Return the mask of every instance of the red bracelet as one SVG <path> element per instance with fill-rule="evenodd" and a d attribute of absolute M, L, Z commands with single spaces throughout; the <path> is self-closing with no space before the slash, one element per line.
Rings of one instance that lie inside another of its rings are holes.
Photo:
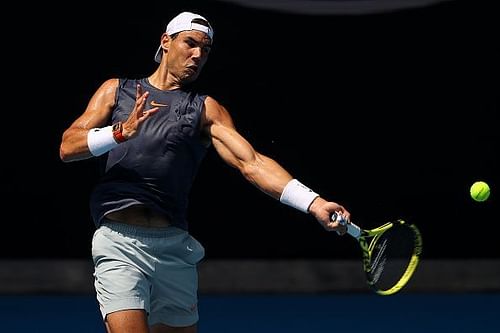
<path fill-rule="evenodd" d="M 127 141 L 127 139 L 123 136 L 122 129 L 123 129 L 122 124 L 121 122 L 116 122 L 118 123 L 113 124 L 112 128 L 112 132 L 114 140 L 118 143 L 121 143 Z"/>

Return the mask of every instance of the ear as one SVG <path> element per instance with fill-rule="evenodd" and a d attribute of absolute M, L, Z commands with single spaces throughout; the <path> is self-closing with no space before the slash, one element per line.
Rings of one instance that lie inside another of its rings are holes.
<path fill-rule="evenodd" d="M 167 33 L 163 33 L 163 35 L 161 37 L 160 45 L 161 45 L 163 50 L 168 52 L 169 47 L 172 40 L 168 34 Z"/>

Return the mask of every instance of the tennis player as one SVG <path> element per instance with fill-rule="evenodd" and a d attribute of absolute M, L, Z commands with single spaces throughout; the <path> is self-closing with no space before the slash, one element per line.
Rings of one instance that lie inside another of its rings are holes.
<path fill-rule="evenodd" d="M 204 256 L 204 247 L 189 234 L 187 220 L 188 196 L 194 177 L 207 150 L 212 146 L 224 161 L 241 172 L 245 179 L 270 196 L 305 213 L 310 213 L 326 230 L 344 233 L 346 227 L 330 220 L 331 213 L 338 211 L 350 219 L 350 213 L 338 203 L 327 201 L 292 176 L 274 160 L 257 152 L 248 141 L 237 132 L 227 109 L 213 98 L 192 90 L 188 84 L 197 79 L 208 58 L 214 39 L 213 28 L 203 16 L 189 12 L 181 12 L 169 22 L 153 60 L 160 64 L 152 74 L 141 79 L 113 78 L 103 82 L 91 98 L 84 112 L 65 130 L 60 147 L 60 157 L 65 163 L 96 157 L 104 160 L 105 172 L 91 193 L 90 208 L 96 229 L 92 242 L 92 254 L 95 266 L 95 288 L 98 302 L 108 332 L 171 332 L 194 333 L 198 321 L 197 296 L 197 264 Z"/>

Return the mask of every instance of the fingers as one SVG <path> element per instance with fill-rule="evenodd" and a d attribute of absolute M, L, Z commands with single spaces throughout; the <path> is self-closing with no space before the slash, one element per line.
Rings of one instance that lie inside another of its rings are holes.
<path fill-rule="evenodd" d="M 350 223 L 351 215 L 343 206 L 339 205 L 337 211 L 336 209 L 336 213 L 341 215 L 342 218 L 348 223 Z"/>
<path fill-rule="evenodd" d="M 339 235 L 343 235 L 347 233 L 347 224 L 350 223 L 349 219 L 345 216 L 349 214 L 348 213 L 348 212 L 340 206 L 340 209 L 334 212 L 331 217 L 331 222 L 330 222 L 332 230 L 335 230 Z"/>
<path fill-rule="evenodd" d="M 154 107 L 150 109 L 146 110 L 144 110 L 147 104 L 147 99 L 150 93 L 147 91 L 143 92 L 142 86 L 138 85 L 137 84 L 136 99 L 135 107 L 134 111 L 136 114 L 138 119 L 143 117 L 146 118 L 155 113 L 159 111 L 159 107 Z"/>
<path fill-rule="evenodd" d="M 160 110 L 160 108 L 158 107 L 154 107 L 154 108 L 146 110 L 142 112 L 142 116 L 145 120 L 146 119 L 152 115 Z"/>
<path fill-rule="evenodd" d="M 328 202 L 324 201 L 321 205 L 317 205 L 311 208 L 310 213 L 314 215 L 323 227 L 328 231 L 336 231 L 340 235 L 344 235 L 347 231 L 347 226 L 350 222 L 351 215 L 344 207 L 335 202 Z"/>
<path fill-rule="evenodd" d="M 135 136 L 141 125 L 145 120 L 160 110 L 157 106 L 150 109 L 145 110 L 148 97 L 150 93 L 148 91 L 144 91 L 140 85 L 137 85 L 136 94 L 136 98 L 134 107 L 127 120 L 123 124 L 124 131 L 127 133 L 127 137 L 131 138 Z"/>
<path fill-rule="evenodd" d="M 332 229 L 336 231 L 338 235 L 345 235 L 347 232 L 347 223 L 348 223 L 340 214 L 335 221 L 332 221 Z"/>
<path fill-rule="evenodd" d="M 146 103 L 148 95 L 149 97 L 149 92 L 147 91 L 137 96 L 135 106 L 133 113 L 135 113 L 137 119 L 139 119 L 147 115 L 154 113 L 155 108 L 145 111 Z M 140 92 L 140 88 L 138 85 L 138 93 Z"/>
<path fill-rule="evenodd" d="M 143 93 L 142 92 L 142 88 L 140 84 L 137 84 L 136 91 L 136 100 L 138 100 Z"/>
<path fill-rule="evenodd" d="M 323 224 L 324 228 L 328 231 L 335 231 L 340 235 L 344 235 L 347 231 L 347 227 L 345 223 L 339 218 L 337 218 L 341 215 L 333 214 L 331 218 L 330 218 Z"/>
<path fill-rule="evenodd" d="M 149 92 L 147 91 L 142 94 L 136 97 L 136 109 L 141 108 L 141 112 L 143 111 L 146 104 L 147 96 L 148 98 Z"/>

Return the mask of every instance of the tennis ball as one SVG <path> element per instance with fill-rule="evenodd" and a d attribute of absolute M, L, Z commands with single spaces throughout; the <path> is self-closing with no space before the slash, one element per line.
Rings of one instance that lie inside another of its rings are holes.
<path fill-rule="evenodd" d="M 474 183 L 473 184 L 470 189 L 470 194 L 473 200 L 480 202 L 487 200 L 490 194 L 490 188 L 489 186 L 486 182 L 482 181 L 478 181 Z"/>

